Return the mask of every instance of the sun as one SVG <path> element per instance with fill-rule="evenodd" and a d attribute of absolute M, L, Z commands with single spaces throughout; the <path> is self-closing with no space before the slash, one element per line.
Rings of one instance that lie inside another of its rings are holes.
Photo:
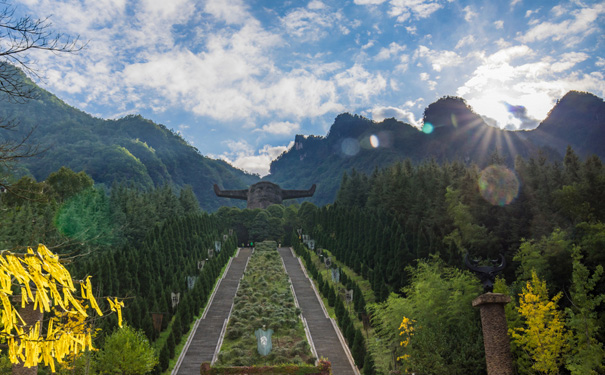
<path fill-rule="evenodd" d="M 555 103 L 549 94 L 522 90 L 514 87 L 512 88 L 496 88 L 471 95 L 465 99 L 475 112 L 484 117 L 489 125 L 495 126 L 502 129 L 515 130 L 529 130 L 537 127 L 540 122 L 545 119 L 549 111 Z"/>

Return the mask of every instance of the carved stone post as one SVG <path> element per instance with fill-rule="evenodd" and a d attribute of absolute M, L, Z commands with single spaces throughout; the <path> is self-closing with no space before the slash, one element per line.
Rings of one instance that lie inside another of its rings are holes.
<path fill-rule="evenodd" d="M 29 302 L 31 303 L 26 304 L 24 308 L 19 308 L 19 313 L 22 318 L 26 324 L 32 330 L 37 321 L 42 321 L 43 317 L 43 313 L 38 310 L 39 309 L 33 310 L 34 302 Z M 13 364 L 12 369 L 12 375 L 36 375 L 38 372 L 38 367 L 36 366 L 27 368 L 23 366 L 23 363 Z M 21 300 L 21 295 L 17 296 L 19 301 Z"/>
<path fill-rule="evenodd" d="M 507 324 L 504 307 L 506 304 L 511 302 L 510 296 L 497 293 L 486 293 L 481 295 L 472 301 L 472 306 L 480 309 L 487 370 L 487 375 L 513 375 L 512 355 L 511 356 Z"/>

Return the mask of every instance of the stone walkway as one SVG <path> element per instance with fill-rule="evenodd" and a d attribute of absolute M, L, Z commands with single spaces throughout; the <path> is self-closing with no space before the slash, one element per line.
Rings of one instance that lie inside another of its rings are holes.
<path fill-rule="evenodd" d="M 210 301 L 205 316 L 197 322 L 195 330 L 187 348 L 184 348 L 185 354 L 181 356 L 180 361 L 172 372 L 173 375 L 199 375 L 200 371 L 200 367 L 203 362 L 211 362 L 220 339 L 221 333 L 225 320 L 229 315 L 235 294 L 240 280 L 243 275 L 247 262 L 252 252 L 251 248 L 242 248 L 239 252 L 238 256 L 233 259 L 230 266 L 220 284 L 212 301 Z"/>
<path fill-rule="evenodd" d="M 279 252 L 283 259 L 288 274 L 292 282 L 304 318 L 306 319 L 318 356 L 327 358 L 332 363 L 332 370 L 335 375 L 355 375 L 360 373 L 353 366 L 348 357 L 343 347 L 344 343 L 340 341 L 332 322 L 326 315 L 318 299 L 309 279 L 305 275 L 297 258 L 295 258 L 289 248 L 280 248 Z"/>

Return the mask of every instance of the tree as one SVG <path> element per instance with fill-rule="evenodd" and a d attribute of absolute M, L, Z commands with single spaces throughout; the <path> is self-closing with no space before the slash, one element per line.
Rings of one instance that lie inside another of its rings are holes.
<path fill-rule="evenodd" d="M 98 315 L 103 315 L 93 294 L 90 277 L 80 282 L 81 298 L 74 295 L 76 288 L 70 274 L 60 261 L 58 256 L 49 251 L 44 245 L 39 245 L 36 251 L 29 247 L 25 253 L 16 254 L 5 250 L 0 253 L 0 300 L 2 304 L 0 311 L 0 322 L 3 327 L 0 338 L 7 343 L 9 358 L 12 363 L 18 364 L 21 360 L 24 367 L 35 367 L 41 362 L 50 366 L 54 372 L 55 360 L 60 363 L 69 355 L 92 349 L 92 328 L 87 321 L 90 309 L 95 310 Z M 111 310 L 117 312 L 120 326 L 122 302 L 108 298 Z M 20 292 L 20 296 L 14 298 L 12 289 L 14 283 Z M 42 313 L 49 313 L 50 318 L 44 322 L 41 321 Z M 31 319 L 20 319 L 19 315 L 29 315 Z M 19 313 L 13 304 L 18 304 L 22 307 Z"/>
<path fill-rule="evenodd" d="M 446 266 L 436 258 L 426 261 L 419 261 L 417 267 L 406 269 L 410 274 L 410 284 L 402 290 L 406 298 L 391 294 L 385 302 L 368 306 L 370 310 L 375 331 L 384 347 L 372 348 L 375 358 L 380 357 L 378 351 L 392 353 L 396 358 L 408 354 L 405 364 L 412 372 L 438 374 L 485 374 L 485 363 L 482 336 L 478 311 L 471 306 L 472 300 L 481 293 L 481 287 L 477 279 L 469 272 Z M 399 334 L 403 316 L 413 320 L 414 331 L 405 347 L 399 344 L 407 338 Z M 378 366 L 384 366 L 376 361 L 377 372 L 389 370 Z"/>
<path fill-rule="evenodd" d="M 596 339 L 598 330 L 597 309 L 599 305 L 605 301 L 605 294 L 592 295 L 596 286 L 601 280 L 603 273 L 603 266 L 598 265 L 591 277 L 589 269 L 581 261 L 583 257 L 580 248 L 576 246 L 572 251 L 573 259 L 572 287 L 570 291 L 572 306 L 565 310 L 568 317 L 567 323 L 573 334 L 571 346 L 571 353 L 566 360 L 566 368 L 574 375 L 587 374 L 594 375 L 605 372 L 605 350 L 602 343 Z"/>
<path fill-rule="evenodd" d="M 124 327 L 117 330 L 110 336 L 106 340 L 103 346 L 96 356 L 96 366 L 98 371 L 103 374 L 140 375 L 149 373 L 158 363 L 158 357 L 157 355 L 142 331 L 124 325 Z"/>
<path fill-rule="evenodd" d="M 518 312 L 525 319 L 525 326 L 509 330 L 514 341 L 528 353 L 533 362 L 532 368 L 540 374 L 557 374 L 562 364 L 564 355 L 569 349 L 568 344 L 569 334 L 565 328 L 561 312 L 557 310 L 557 304 L 563 293 L 559 293 L 549 300 L 546 282 L 539 279 L 534 270 L 531 281 L 527 282 L 520 297 Z"/>
<path fill-rule="evenodd" d="M 56 53 L 74 53 L 80 51 L 86 44 L 81 43 L 78 37 L 74 37 L 54 32 L 49 18 L 39 19 L 34 19 L 28 16 L 21 17 L 15 16 L 15 7 L 3 2 L 4 9 L 0 10 L 0 95 L 0 100 L 11 100 L 17 102 L 23 102 L 34 97 L 34 86 L 29 83 L 23 71 L 31 76 L 40 77 L 28 53 L 35 50 L 41 50 Z M 38 152 L 37 147 L 28 145 L 27 142 L 32 133 L 33 129 L 22 139 L 16 141 L 8 139 L 0 143 L 0 165 L 6 166 L 17 159 L 34 155 Z M 11 121 L 0 123 L 0 129 L 10 130 L 19 125 Z M 0 180 L 0 186 L 7 188 L 5 182 Z"/>

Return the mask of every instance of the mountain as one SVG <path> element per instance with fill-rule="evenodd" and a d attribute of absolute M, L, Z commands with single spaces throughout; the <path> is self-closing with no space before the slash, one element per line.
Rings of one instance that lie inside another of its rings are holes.
<path fill-rule="evenodd" d="M 605 102 L 600 98 L 590 93 L 574 91 L 570 91 L 560 99 L 537 129 L 529 133 L 529 139 L 534 143 L 541 146 L 548 145 L 562 154 L 569 144 L 579 155 L 584 156 L 595 154 L 605 160 Z"/>
<path fill-rule="evenodd" d="M 527 157 L 535 154 L 540 150 L 548 157 L 560 160 L 569 143 L 580 155 L 596 154 L 605 158 L 605 111 L 602 99 L 588 93 L 570 92 L 563 97 L 551 111 L 546 119 L 534 131 L 510 131 L 492 127 L 470 108 L 463 99 L 455 97 L 444 97 L 426 107 L 423 119 L 424 125 L 422 130 L 394 119 L 387 119 L 378 123 L 357 115 L 342 114 L 337 117 L 326 137 L 296 135 L 294 147 L 281 155 L 271 164 L 270 175 L 264 178 L 287 188 L 294 188 L 317 183 L 317 191 L 311 201 L 319 205 L 333 202 L 344 171 L 355 169 L 368 174 L 374 170 L 408 158 L 417 163 L 431 158 L 439 162 L 455 160 L 485 166 L 491 163 L 497 151 L 497 157 L 512 166 L 515 156 Z"/>
<path fill-rule="evenodd" d="M 459 97 L 444 97 L 425 108 L 423 119 L 425 125 L 422 130 L 393 118 L 375 122 L 360 116 L 346 113 L 338 115 L 326 136 L 296 136 L 294 146 L 271 163 L 270 174 L 263 179 L 274 182 L 286 189 L 306 189 L 317 183 L 316 193 L 310 201 L 320 205 L 333 202 L 344 172 L 354 169 L 369 174 L 374 170 L 408 158 L 417 163 L 431 158 L 438 162 L 455 160 L 485 166 L 491 163 L 494 155 L 511 165 L 517 155 L 528 157 L 540 149 L 550 157 L 561 158 L 568 144 L 580 155 L 596 154 L 605 159 L 605 103 L 593 94 L 572 91 L 559 100 L 542 123 L 534 131 L 507 131 L 490 126 Z M 97 183 L 108 187 L 115 182 L 123 182 L 143 188 L 168 184 L 177 188 L 191 184 L 203 210 L 214 211 L 223 205 L 245 206 L 244 202 L 216 198 L 212 188 L 214 182 L 224 189 L 243 189 L 260 180 L 257 176 L 248 174 L 222 161 L 205 157 L 177 133 L 142 117 L 132 115 L 116 120 L 106 120 L 93 117 L 66 104 L 55 96 L 37 86 L 18 71 L 37 97 L 19 104 L 0 96 L 0 120 L 13 120 L 19 125 L 12 131 L 0 131 L 0 154 L 4 142 L 19 142 L 32 131 L 27 143 L 38 145 L 40 152 L 36 157 L 21 159 L 12 175 L 30 175 L 41 181 L 62 166 L 88 173 Z"/>
<path fill-rule="evenodd" d="M 6 97 L 0 97 L 0 118 L 17 124 L 12 131 L 5 130 L 0 133 L 0 142 L 19 142 L 31 132 L 27 143 L 37 145 L 39 153 L 34 157 L 20 159 L 13 174 L 17 176 L 30 175 L 39 181 L 46 179 L 48 175 L 64 165 L 77 172 L 84 171 L 92 177 L 96 183 L 109 187 L 115 182 L 122 182 L 143 188 L 157 187 L 168 184 L 178 189 L 185 185 L 191 185 L 202 208 L 207 211 L 216 211 L 221 205 L 239 204 L 243 207 L 245 203 L 217 198 L 212 187 L 215 183 L 226 189 L 242 189 L 259 180 L 258 176 L 247 174 L 223 161 L 211 159 L 202 155 L 197 149 L 190 145 L 177 133 L 140 116 L 130 115 L 117 120 L 105 120 L 93 117 L 68 105 L 50 93 L 40 88 L 23 76 L 26 84 L 31 86 L 35 99 L 17 102 Z"/>

